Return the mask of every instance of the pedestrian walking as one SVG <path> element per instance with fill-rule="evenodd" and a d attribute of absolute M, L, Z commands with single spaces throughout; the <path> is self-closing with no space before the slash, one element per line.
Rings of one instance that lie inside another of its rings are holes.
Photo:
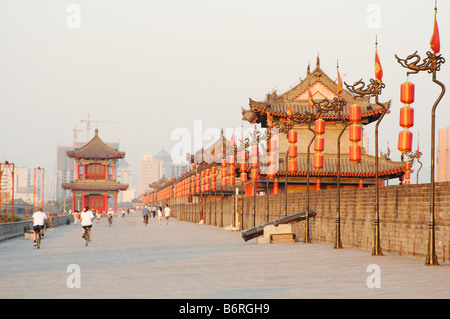
<path fill-rule="evenodd" d="M 157 211 L 158 215 L 159 224 L 161 224 L 162 214 L 162 209 L 160 206 Z"/>
<path fill-rule="evenodd" d="M 171 211 L 168 204 L 166 204 L 166 206 L 164 210 L 164 214 L 166 223 L 167 226 L 169 219 L 170 215 L 170 211 Z"/>
<path fill-rule="evenodd" d="M 155 217 L 157 210 L 156 206 L 154 205 L 153 204 L 152 211 L 153 218 L 155 218 Z"/>

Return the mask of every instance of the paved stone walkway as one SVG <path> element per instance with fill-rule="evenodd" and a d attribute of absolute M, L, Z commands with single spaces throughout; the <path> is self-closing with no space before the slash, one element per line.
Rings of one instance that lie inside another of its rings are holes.
<path fill-rule="evenodd" d="M 142 216 L 115 217 L 112 227 L 108 227 L 106 219 L 93 226 L 93 242 L 86 248 L 81 237 L 81 226 L 72 224 L 48 230 L 40 251 L 32 246 L 32 240 L 17 238 L 0 241 L 0 298 L 118 298 L 195 299 L 234 299 L 361 298 L 450 298 L 450 264 L 445 263 L 438 267 L 426 267 L 422 260 L 388 255 L 374 258 L 366 251 L 351 249 L 335 250 L 329 245 L 317 243 L 257 244 L 255 239 L 245 243 L 239 232 L 226 231 L 216 226 L 194 224 L 171 219 L 168 225 L 163 222 L 159 225 L 156 219 L 150 218 L 150 223 L 146 228 L 142 223 Z M 380 288 L 368 288 L 368 282 L 372 285 L 380 282 Z"/>

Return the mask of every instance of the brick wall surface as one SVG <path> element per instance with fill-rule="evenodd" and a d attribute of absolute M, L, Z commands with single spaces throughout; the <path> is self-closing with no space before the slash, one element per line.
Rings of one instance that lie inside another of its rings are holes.
<path fill-rule="evenodd" d="M 379 198 L 380 226 L 380 245 L 383 253 L 421 258 L 425 258 L 428 252 L 431 189 L 430 184 L 412 184 L 380 187 Z M 204 202 L 205 223 L 222 227 L 233 225 L 233 219 L 236 203 L 239 222 L 243 219 L 243 229 L 248 229 L 285 216 L 286 195 L 282 193 L 277 195 L 251 197 L 220 199 Z M 342 246 L 372 251 L 374 239 L 375 191 L 373 187 L 359 189 L 341 189 L 340 217 L 341 221 L 341 240 Z M 337 197 L 338 193 L 337 189 L 310 191 L 310 208 L 315 210 L 317 215 L 310 219 L 310 235 L 313 242 L 329 243 L 332 247 L 335 241 L 336 225 Z M 436 254 L 440 262 L 450 259 L 450 182 L 436 183 L 435 220 L 436 228 Z M 178 218 L 193 222 L 199 222 L 201 218 L 201 204 L 173 204 L 171 209 Z M 307 198 L 306 191 L 287 194 L 287 215 L 306 210 Z M 294 230 L 300 241 L 304 240 L 305 232 L 305 221 L 294 224 Z"/>

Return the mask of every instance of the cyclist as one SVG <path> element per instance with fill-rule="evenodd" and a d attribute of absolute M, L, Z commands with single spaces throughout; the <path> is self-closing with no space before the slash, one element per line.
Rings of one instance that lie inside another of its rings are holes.
<path fill-rule="evenodd" d="M 35 211 L 32 216 L 33 222 L 33 228 L 34 232 L 33 236 L 34 240 L 33 246 L 36 246 L 37 233 L 39 233 L 44 227 L 47 217 L 45 213 L 43 213 L 43 209 L 41 206 L 36 213 Z"/>
<path fill-rule="evenodd" d="M 143 210 L 143 222 L 144 224 L 148 224 L 149 210 L 146 205 Z"/>
<path fill-rule="evenodd" d="M 85 238 L 86 229 L 88 231 L 89 241 L 91 241 L 92 220 L 94 219 L 94 216 L 92 212 L 89 208 L 89 206 L 86 206 L 83 210 L 80 216 L 81 220 L 81 223 L 83 231 L 82 238 Z"/>

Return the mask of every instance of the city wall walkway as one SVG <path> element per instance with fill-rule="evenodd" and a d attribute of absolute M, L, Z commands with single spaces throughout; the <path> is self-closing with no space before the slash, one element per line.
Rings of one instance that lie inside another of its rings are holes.
<path fill-rule="evenodd" d="M 81 237 L 81 226 L 72 224 L 58 227 L 47 231 L 40 250 L 32 246 L 32 241 L 21 237 L 0 241 L 0 298 L 92 298 L 227 299 L 367 298 L 450 298 L 450 263 L 443 263 L 437 267 L 427 267 L 422 260 L 389 255 L 373 258 L 368 251 L 346 248 L 336 251 L 329 245 L 314 243 L 257 244 L 255 239 L 245 243 L 240 232 L 227 231 L 215 226 L 195 224 L 172 219 L 167 226 L 163 220 L 160 226 L 157 219 L 151 218 L 148 226 L 143 226 L 141 214 L 114 218 L 113 226 L 109 227 L 105 218 L 98 225 L 94 220 L 92 243 L 86 248 Z"/>

